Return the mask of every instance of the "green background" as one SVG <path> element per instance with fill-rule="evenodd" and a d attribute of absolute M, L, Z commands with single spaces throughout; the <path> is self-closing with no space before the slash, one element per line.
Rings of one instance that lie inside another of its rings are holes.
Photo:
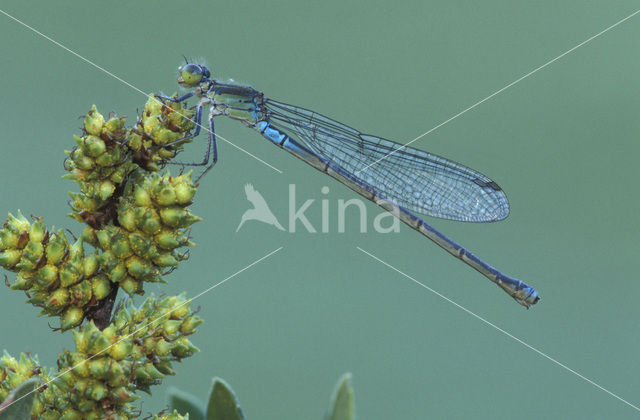
<path fill-rule="evenodd" d="M 283 250 L 196 300 L 205 322 L 193 340 L 202 352 L 177 368 L 178 373 L 143 401 L 143 413 L 162 409 L 166 385 L 174 385 L 204 398 L 212 376 L 221 376 L 233 386 L 249 419 L 321 419 L 334 383 L 345 370 L 353 373 L 359 419 L 474 418 L 481 419 L 630 418 L 639 412 L 358 251 L 359 246 L 632 403 L 640 405 L 638 244 L 640 200 L 637 185 L 640 126 L 640 15 L 636 16 L 413 144 L 476 168 L 496 180 L 509 195 L 512 213 L 506 221 L 494 224 L 468 224 L 429 219 L 433 225 L 500 269 L 538 288 L 543 301 L 527 312 L 487 280 L 406 226 L 397 234 L 361 233 L 353 212 L 345 233 L 336 232 L 337 200 L 357 197 L 352 191 L 286 154 L 237 122 L 218 120 L 218 133 L 283 171 L 278 173 L 222 142 L 218 166 L 202 182 L 193 211 L 206 219 L 195 227 L 191 259 L 170 276 L 168 286 L 147 287 L 148 292 L 187 293 L 193 296 L 282 245 Z M 399 2 L 363 1 L 61 2 L 3 0 L 1 8 L 145 92 L 176 92 L 175 71 L 183 55 L 204 58 L 216 77 L 249 84 L 271 97 L 318 111 L 367 132 L 405 143 L 637 10 L 635 1 L 413 1 Z M 67 217 L 67 191 L 78 188 L 70 181 L 61 181 L 63 149 L 70 149 L 87 110 L 94 102 L 104 114 L 113 109 L 133 122 L 146 97 L 0 14 L 1 127 L 0 210 L 45 216 L 46 223 L 79 231 L 81 226 Z M 15 355 L 22 351 L 36 352 L 44 364 L 53 365 L 59 349 L 72 346 L 71 335 L 49 331 L 53 319 L 37 318 L 21 292 L 0 292 L 0 346 Z M 297 200 L 316 199 L 307 215 L 319 227 L 322 198 L 330 200 L 330 233 L 281 232 L 268 225 L 250 221 L 236 234 L 241 215 L 248 207 L 243 184 L 251 183 L 262 193 L 283 225 L 287 223 L 289 183 L 296 183 Z M 205 148 L 201 137 L 185 155 L 196 160 Z M 378 207 L 368 203 L 370 215 L 378 214 Z M 332 191 L 326 196 L 319 192 L 325 184 Z"/>

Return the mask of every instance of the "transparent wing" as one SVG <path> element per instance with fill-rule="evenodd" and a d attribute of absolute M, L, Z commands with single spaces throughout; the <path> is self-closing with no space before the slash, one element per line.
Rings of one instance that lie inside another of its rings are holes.
<path fill-rule="evenodd" d="M 462 165 L 439 156 L 378 137 L 364 134 L 348 126 L 309 110 L 267 99 L 264 104 L 272 125 L 300 141 L 313 151 L 354 176 L 358 181 L 368 185 L 383 195 L 409 210 L 436 217 L 460 221 L 485 222 L 502 220 L 508 216 L 509 204 L 505 194 L 495 182 L 478 172 Z"/>

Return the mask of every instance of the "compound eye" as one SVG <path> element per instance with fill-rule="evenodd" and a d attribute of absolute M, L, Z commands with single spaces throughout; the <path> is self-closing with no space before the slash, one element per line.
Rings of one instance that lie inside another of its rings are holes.
<path fill-rule="evenodd" d="M 192 64 L 188 64 L 181 68 L 180 74 L 182 81 L 188 85 L 195 85 L 199 83 L 202 79 L 206 68 L 197 64 L 190 63 Z"/>

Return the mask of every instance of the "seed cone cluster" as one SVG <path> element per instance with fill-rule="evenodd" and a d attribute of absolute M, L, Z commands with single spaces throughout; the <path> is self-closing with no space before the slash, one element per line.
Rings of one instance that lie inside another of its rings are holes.
<path fill-rule="evenodd" d="M 91 225 L 98 226 L 111 216 L 111 200 L 116 191 L 137 167 L 129 158 L 129 153 L 126 143 L 127 130 L 124 129 L 125 118 L 112 117 L 106 122 L 94 105 L 84 119 L 84 136 L 73 136 L 77 146 L 71 151 L 66 152 L 68 156 L 65 162 L 65 168 L 69 173 L 62 178 L 77 181 L 80 187 L 80 193 L 70 193 L 71 199 L 70 205 L 73 211 L 71 216 L 81 222 L 85 222 Z"/>
<path fill-rule="evenodd" d="M 144 111 L 139 119 L 135 128 L 129 133 L 127 138 L 128 146 L 134 154 L 133 160 L 146 170 L 157 171 L 169 160 L 175 157 L 182 149 L 184 144 L 191 141 L 191 137 L 185 134 L 196 126 L 191 119 L 195 115 L 193 111 L 183 107 L 182 103 L 177 103 L 161 101 L 151 95 L 145 106 Z"/>
<path fill-rule="evenodd" d="M 58 369 L 62 374 L 49 385 L 56 397 L 52 399 L 45 393 L 39 395 L 36 407 L 41 412 L 33 413 L 51 419 L 100 419 L 107 418 L 128 419 L 136 416 L 136 407 L 130 403 L 138 399 L 137 391 L 150 392 L 150 387 L 160 383 L 166 375 L 175 375 L 171 365 L 199 351 L 187 338 L 203 322 L 190 308 L 189 302 L 184 295 L 160 298 L 149 297 L 138 309 L 129 302 L 119 309 L 110 326 L 101 331 L 91 322 L 74 331 L 75 352 L 65 351 L 58 357 Z"/>
<path fill-rule="evenodd" d="M 0 402 L 7 398 L 11 390 L 15 389 L 19 385 L 30 378 L 41 374 L 41 369 L 37 358 L 23 353 L 20 354 L 20 358 L 16 359 L 12 357 L 5 350 L 3 355 L 0 359 Z"/>
<path fill-rule="evenodd" d="M 12 290 L 24 290 L 30 303 L 41 309 L 41 315 L 60 317 L 60 331 L 73 329 L 76 351 L 64 351 L 59 355 L 57 372 L 39 366 L 37 358 L 22 354 L 18 361 L 7 354 L 0 359 L 0 403 L 18 385 L 32 376 L 39 376 L 48 384 L 37 391 L 32 414 L 37 419 L 127 419 L 140 417 L 140 409 L 133 404 L 139 397 L 137 391 L 150 392 L 150 387 L 160 383 L 165 376 L 175 374 L 171 365 L 199 351 L 187 338 L 202 321 L 190 308 L 185 295 L 146 299 L 138 308 L 129 301 L 112 309 L 119 288 L 129 295 L 144 294 L 144 282 L 165 282 L 163 277 L 189 256 L 184 247 L 195 245 L 189 240 L 191 225 L 201 219 L 188 210 L 196 191 L 190 173 L 177 176 L 157 173 L 190 139 L 193 112 L 179 104 L 160 102 L 152 96 L 134 126 L 127 129 L 125 117 L 110 116 L 106 119 L 94 106 L 85 117 L 82 136 L 74 136 L 75 148 L 67 153 L 64 178 L 74 180 L 79 186 L 79 192 L 70 193 L 71 217 L 87 225 L 78 238 L 55 228 L 48 229 L 41 218 L 26 218 L 19 212 L 9 217 L 0 228 L 0 266 L 16 274 L 16 279 L 9 284 Z M 189 418 L 174 413 L 160 413 L 152 418 L 171 420 Z"/>
<path fill-rule="evenodd" d="M 94 316 L 88 311 L 98 311 L 117 286 L 129 294 L 143 294 L 143 282 L 161 282 L 163 274 L 175 267 L 188 255 L 179 248 L 194 245 L 189 240 L 189 226 L 200 219 L 185 208 L 192 202 L 196 189 L 189 174 L 176 177 L 149 172 L 149 168 L 158 168 L 181 149 L 181 144 L 167 145 L 187 135 L 193 123 L 186 118 L 190 113 L 178 104 L 163 104 L 152 98 L 146 104 L 142 116 L 134 128 L 126 129 L 124 117 L 111 116 L 107 121 L 94 105 L 84 118 L 84 136 L 74 136 L 77 147 L 68 153 L 65 168 L 68 172 L 63 178 L 76 180 L 81 192 L 71 194 L 71 217 L 88 225 L 79 239 L 70 244 L 62 231 L 49 232 L 41 218 L 32 223 L 18 212 L 17 218 L 10 214 L 0 233 L 0 265 L 18 274 L 11 286 L 13 290 L 25 290 L 31 303 L 41 308 L 41 315 L 61 317 L 60 329 L 66 330 L 80 324 L 87 315 Z M 86 255 L 84 243 L 93 244 L 94 251 Z"/>
<path fill-rule="evenodd" d="M 190 212 L 186 207 L 191 203 L 196 190 L 189 174 L 172 177 L 168 174 L 160 175 L 153 173 L 128 183 L 123 196 L 117 206 L 117 224 L 111 224 L 99 230 L 93 229 L 84 229 L 83 238 L 102 251 L 98 258 L 103 272 L 112 282 L 117 284 L 130 295 L 143 292 L 142 282 L 163 282 L 162 274 L 186 258 L 186 253 L 179 252 L 180 248 L 194 245 L 189 240 L 189 227 L 201 219 Z"/>
<path fill-rule="evenodd" d="M 97 252 L 85 255 L 82 238 L 70 245 L 63 231 L 53 233 L 48 231 L 42 219 L 35 219 L 33 224 L 19 212 L 16 216 L 10 215 L 0 231 L 0 266 L 17 273 L 16 279 L 11 285 L 12 290 L 25 290 L 29 297 L 28 302 L 41 308 L 41 315 L 61 317 L 61 329 L 66 330 L 80 324 L 87 309 L 95 306 L 111 292 L 111 282 L 99 269 L 98 256 Z"/>
<path fill-rule="evenodd" d="M 186 140 L 178 141 L 186 136 L 195 125 L 189 118 L 193 115 L 193 111 L 183 108 L 181 104 L 165 103 L 151 96 L 147 102 L 141 116 L 134 127 L 130 129 L 125 128 L 125 118 L 113 116 L 106 121 L 94 105 L 84 118 L 84 136 L 73 136 L 77 146 L 71 151 L 66 152 L 68 156 L 65 162 L 65 168 L 69 173 L 62 178 L 75 180 L 80 186 L 80 193 L 71 193 L 72 217 L 93 227 L 99 229 L 114 217 L 114 206 L 125 182 L 140 170 L 154 172 L 159 170 L 182 149 Z"/>

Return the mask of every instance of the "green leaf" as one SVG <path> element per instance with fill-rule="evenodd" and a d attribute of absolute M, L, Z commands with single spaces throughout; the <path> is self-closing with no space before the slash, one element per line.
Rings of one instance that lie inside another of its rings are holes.
<path fill-rule="evenodd" d="M 32 378 L 24 382 L 14 389 L 4 401 L 0 405 L 0 420 L 30 420 L 35 394 L 34 390 L 39 380 L 38 378 Z"/>
<path fill-rule="evenodd" d="M 213 385 L 210 393 L 206 416 L 206 420 L 244 420 L 244 415 L 234 392 L 226 382 L 220 378 L 214 376 Z"/>
<path fill-rule="evenodd" d="M 189 420 L 205 420 L 204 408 L 203 404 L 194 396 L 175 387 L 171 387 L 167 393 L 168 404 L 171 411 L 175 409 L 181 414 L 184 415 L 189 414 Z"/>
<path fill-rule="evenodd" d="M 355 406 L 354 391 L 350 383 L 351 377 L 351 373 L 345 373 L 338 382 L 334 390 L 330 405 L 329 411 L 326 417 L 327 420 L 355 420 Z"/>

